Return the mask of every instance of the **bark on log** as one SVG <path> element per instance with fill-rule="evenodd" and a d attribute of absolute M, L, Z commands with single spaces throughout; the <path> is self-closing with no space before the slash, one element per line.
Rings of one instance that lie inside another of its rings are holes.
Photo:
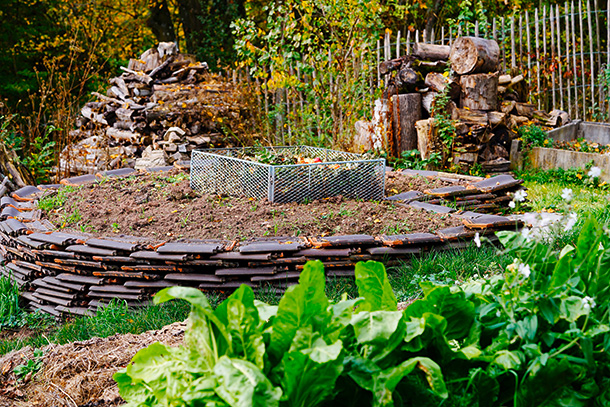
<path fill-rule="evenodd" d="M 399 58 L 398 58 L 381 62 L 379 65 L 379 71 L 381 75 L 385 75 L 391 72 L 399 69 L 402 65 L 404 61 L 403 57 Z"/>
<path fill-rule="evenodd" d="M 397 76 L 398 78 L 403 85 L 403 87 L 406 86 L 415 86 L 418 80 L 418 74 L 412 69 L 407 67 L 403 67 L 398 71 Z"/>
<path fill-rule="evenodd" d="M 29 185 L 37 185 L 33 177 L 22 164 L 19 163 L 17 156 L 14 150 L 7 149 L 6 145 L 0 141 L 0 172 L 8 176 L 15 185 L 20 188 Z"/>
<path fill-rule="evenodd" d="M 455 41 L 451 47 L 450 56 L 451 65 L 455 72 L 461 75 L 493 72 L 497 70 L 500 52 L 499 47 L 496 41 L 475 37 L 460 37 Z"/>
<path fill-rule="evenodd" d="M 421 110 L 422 100 L 420 93 L 411 93 L 407 94 L 394 96 L 392 98 L 393 134 L 396 157 L 404 151 L 417 149 L 418 144 L 417 139 L 417 134 L 415 128 L 415 123 L 421 119 L 422 114 Z"/>
<path fill-rule="evenodd" d="M 488 113 L 488 118 L 489 122 L 492 127 L 500 126 L 505 126 L 506 124 L 506 113 L 492 111 Z"/>
<path fill-rule="evenodd" d="M 465 75 L 460 78 L 460 83 L 462 90 L 460 101 L 460 106 L 465 108 L 483 110 L 497 110 L 498 106 L 497 90 L 498 86 L 498 73 L 492 74 L 481 74 Z"/>
<path fill-rule="evenodd" d="M 415 127 L 417 134 L 418 149 L 420 153 L 422 159 L 428 159 L 433 149 L 433 125 L 434 119 L 430 118 L 431 119 L 421 120 L 416 122 Z"/>
<path fill-rule="evenodd" d="M 535 105 L 531 104 L 523 103 L 516 103 L 515 106 L 516 114 L 519 116 L 523 116 L 527 117 L 531 120 L 534 116 L 534 112 L 537 110 Z"/>
<path fill-rule="evenodd" d="M 425 81 L 425 85 L 431 88 L 431 90 L 438 92 L 443 92 L 446 87 L 449 87 L 449 95 L 452 100 L 460 96 L 460 88 L 459 84 L 442 74 L 441 73 L 431 72 L 426 75 Z"/>
<path fill-rule="evenodd" d="M 475 124 L 484 126 L 488 126 L 488 116 L 487 112 L 475 110 L 463 109 L 457 109 L 457 115 L 459 120 L 468 124 Z"/>
<path fill-rule="evenodd" d="M 413 55 L 423 60 L 433 61 L 446 60 L 449 58 L 450 52 L 450 46 L 442 45 L 438 45 L 423 43 L 415 43 L 413 49 Z"/>

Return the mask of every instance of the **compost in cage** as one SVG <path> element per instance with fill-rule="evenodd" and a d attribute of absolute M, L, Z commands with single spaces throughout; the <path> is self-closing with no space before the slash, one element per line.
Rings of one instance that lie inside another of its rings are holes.
<path fill-rule="evenodd" d="M 304 202 L 341 195 L 347 198 L 369 200 L 378 200 L 384 198 L 385 170 L 385 159 L 370 159 L 358 154 L 306 146 L 282 146 L 280 147 L 251 147 L 196 150 L 192 152 L 191 167 L 191 188 L 197 192 L 233 196 L 245 196 L 249 198 L 264 199 L 277 203 L 296 202 Z"/>

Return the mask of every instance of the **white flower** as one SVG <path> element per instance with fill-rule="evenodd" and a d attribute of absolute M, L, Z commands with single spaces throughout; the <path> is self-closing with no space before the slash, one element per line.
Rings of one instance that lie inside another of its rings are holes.
<path fill-rule="evenodd" d="M 508 205 L 511 209 L 513 209 L 517 206 L 516 205 L 514 201 L 510 201 Z"/>
<path fill-rule="evenodd" d="M 601 174 L 601 170 L 599 167 L 595 166 L 591 168 L 588 173 L 588 176 L 592 178 L 596 178 L 600 176 Z"/>
<path fill-rule="evenodd" d="M 578 215 L 575 213 L 573 212 L 568 215 L 567 220 L 565 226 L 565 231 L 570 231 L 578 221 Z"/>
<path fill-rule="evenodd" d="M 518 190 L 514 195 L 514 201 L 519 202 L 523 202 L 527 196 L 528 195 L 526 191 L 522 190 Z"/>
<path fill-rule="evenodd" d="M 596 305 L 594 299 L 588 296 L 585 296 L 582 300 L 582 305 L 584 309 L 590 310 L 590 309 L 595 307 Z"/>
<path fill-rule="evenodd" d="M 501 317 L 501 312 L 498 310 L 496 313 L 496 317 Z"/>
<path fill-rule="evenodd" d="M 525 278 L 529 278 L 530 274 L 531 274 L 531 270 L 529 265 L 523 263 L 519 263 L 519 264 L 517 267 L 518 272 L 524 276 Z"/>
<path fill-rule="evenodd" d="M 561 196 L 566 202 L 570 202 L 571 201 L 573 192 L 572 189 L 568 188 L 564 188 L 562 191 L 562 195 Z"/>
<path fill-rule="evenodd" d="M 521 233 L 526 242 L 530 242 L 532 239 L 532 230 L 526 227 L 526 228 L 523 229 Z"/>
<path fill-rule="evenodd" d="M 474 241 L 475 243 L 478 248 L 482 247 L 481 246 L 480 234 L 478 232 L 475 234 Z"/>

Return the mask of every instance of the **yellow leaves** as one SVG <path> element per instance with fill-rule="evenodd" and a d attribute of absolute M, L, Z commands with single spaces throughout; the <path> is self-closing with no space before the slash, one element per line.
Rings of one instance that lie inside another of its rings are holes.
<path fill-rule="evenodd" d="M 158 100 L 157 103 L 161 105 L 165 104 L 164 103 L 164 101 L 162 100 Z"/>
<path fill-rule="evenodd" d="M 444 73 L 442 74 L 444 77 L 448 77 L 449 76 L 449 72 L 448 71 L 444 71 L 446 72 L 442 72 Z"/>
<path fill-rule="evenodd" d="M 186 108 L 187 106 L 187 104 L 183 102 L 181 106 L 182 108 Z"/>

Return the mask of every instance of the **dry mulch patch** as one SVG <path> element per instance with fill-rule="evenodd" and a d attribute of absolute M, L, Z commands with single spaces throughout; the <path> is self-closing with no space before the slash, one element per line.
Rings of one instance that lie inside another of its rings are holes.
<path fill-rule="evenodd" d="M 67 195 L 67 199 L 62 208 L 46 213 L 45 217 L 59 227 L 101 235 L 123 234 L 162 239 L 176 239 L 181 238 L 242 240 L 253 237 L 292 236 L 319 236 L 336 235 L 429 232 L 443 228 L 461 225 L 459 220 L 446 215 L 438 215 L 388 201 L 370 202 L 351 200 L 338 197 L 314 201 L 308 204 L 274 204 L 267 201 L 236 197 L 202 196 L 190 189 L 186 174 L 166 173 L 139 176 L 107 181 L 96 184 L 86 185 Z M 386 196 L 410 190 L 422 190 L 451 185 L 443 181 L 402 175 L 397 173 L 388 173 L 386 185 Z"/>
<path fill-rule="evenodd" d="M 26 362 L 33 357 L 33 350 L 30 346 L 0 357 L 0 407 L 24 407 L 28 406 L 45 407 L 67 406 L 108 407 L 123 404 L 112 376 L 115 372 L 129 363 L 137 351 L 155 342 L 159 342 L 171 346 L 177 346 L 182 343 L 186 323 L 178 322 L 156 331 L 149 331 L 139 335 L 128 334 L 124 335 L 116 335 L 106 338 L 93 338 L 89 340 L 62 345 L 49 345 L 43 348 L 43 368 L 35 374 L 18 381 L 12 371 L 15 367 Z"/>

